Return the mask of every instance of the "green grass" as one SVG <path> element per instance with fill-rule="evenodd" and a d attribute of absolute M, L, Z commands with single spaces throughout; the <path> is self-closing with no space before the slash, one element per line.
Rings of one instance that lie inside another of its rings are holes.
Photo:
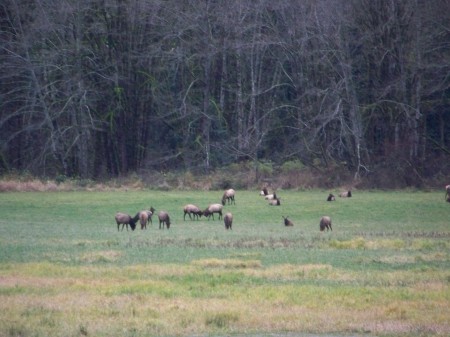
<path fill-rule="evenodd" d="M 283 201 L 280 207 L 269 206 L 257 191 L 237 191 L 236 205 L 224 207 L 234 215 L 233 231 L 225 231 L 222 220 L 183 221 L 183 204 L 194 203 L 202 208 L 221 199 L 221 191 L 28 192 L 0 193 L 0 336 L 182 336 L 296 332 L 322 334 L 446 336 L 450 333 L 450 262 L 450 207 L 440 192 L 410 192 L 356 191 L 353 198 L 326 202 L 327 191 L 278 191 Z M 133 214 L 150 206 L 168 211 L 172 219 L 171 230 L 159 230 L 156 216 L 148 230 L 118 231 L 113 215 L 117 211 Z M 322 215 L 332 216 L 333 232 L 319 232 L 319 220 Z M 288 216 L 295 223 L 293 228 L 284 227 L 282 216 Z"/>

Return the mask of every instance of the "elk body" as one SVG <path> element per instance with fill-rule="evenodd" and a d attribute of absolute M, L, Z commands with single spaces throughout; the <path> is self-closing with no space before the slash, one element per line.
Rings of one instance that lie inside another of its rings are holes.
<path fill-rule="evenodd" d="M 232 213 L 229 212 L 225 214 L 224 219 L 225 229 L 232 229 L 233 216 Z"/>
<path fill-rule="evenodd" d="M 332 230 L 332 225 L 331 218 L 328 216 L 323 216 L 320 221 L 320 226 L 319 224 L 320 230 L 320 231 L 324 231 L 325 229 L 333 231 Z"/>
<path fill-rule="evenodd" d="M 195 205 L 191 204 L 186 204 L 183 209 L 184 213 L 184 220 L 186 220 L 186 214 L 188 214 L 190 219 L 192 220 L 196 218 L 197 218 L 197 221 L 203 214 L 203 213 L 200 209 L 200 208 Z M 192 217 L 191 215 L 192 213 Z"/>
<path fill-rule="evenodd" d="M 212 216 L 214 221 L 214 213 L 218 213 L 219 215 L 219 221 L 222 217 L 222 213 L 223 205 L 219 204 L 212 204 L 208 206 L 208 208 L 203 211 L 203 215 L 208 218 L 209 221 L 210 216 Z"/>
<path fill-rule="evenodd" d="M 168 230 L 169 229 L 171 224 L 170 219 L 170 218 L 169 214 L 165 211 L 161 211 L 158 213 L 159 223 L 159 229 L 164 229 L 164 224 Z"/>
<path fill-rule="evenodd" d="M 136 216 L 138 218 L 141 225 L 141 230 L 146 229 L 147 225 L 150 222 L 152 225 L 152 216 L 156 210 L 152 207 L 151 206 L 149 210 L 143 210 L 137 213 Z"/>
<path fill-rule="evenodd" d="M 277 197 L 274 199 L 269 200 L 269 205 L 274 206 L 280 206 L 281 204 L 280 198 Z"/>
<path fill-rule="evenodd" d="M 344 197 L 342 198 L 348 197 L 352 197 L 352 193 L 350 189 L 349 191 L 343 192 L 342 191 L 339 195 L 339 197 Z"/>
<path fill-rule="evenodd" d="M 282 216 L 284 220 L 284 224 L 285 226 L 289 226 L 290 228 L 290 226 L 294 226 L 293 222 L 286 217 Z"/>
<path fill-rule="evenodd" d="M 122 224 L 122 232 L 125 226 L 126 226 L 128 232 L 128 225 L 130 225 L 131 229 L 134 231 L 136 227 L 136 222 L 137 222 L 139 218 L 139 214 L 138 214 L 133 218 L 129 215 L 124 213 L 118 212 L 117 212 L 115 216 L 115 219 L 117 224 L 118 232 L 121 224 Z"/>
<path fill-rule="evenodd" d="M 229 204 L 235 204 L 235 195 L 236 193 L 234 189 L 227 189 L 229 190 L 225 190 L 222 199 L 222 205 L 225 205 L 227 201 L 228 203 Z"/>

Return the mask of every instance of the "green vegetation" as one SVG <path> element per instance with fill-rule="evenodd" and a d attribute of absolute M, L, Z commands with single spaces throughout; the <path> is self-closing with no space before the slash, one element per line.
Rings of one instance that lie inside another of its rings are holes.
<path fill-rule="evenodd" d="M 449 204 L 445 202 L 441 192 L 412 192 L 354 191 L 354 197 L 326 203 L 327 191 L 277 191 L 283 203 L 280 207 L 269 206 L 257 191 L 237 191 L 236 204 L 224 208 L 234 214 L 233 231 L 225 231 L 222 220 L 183 221 L 183 205 L 191 202 L 205 209 L 208 203 L 220 202 L 221 191 L 117 191 L 110 192 L 18 192 L 0 193 L 0 336 L 185 336 L 299 332 L 316 334 L 396 336 L 447 336 L 450 332 L 450 249 Z M 171 230 L 159 230 L 156 216 L 148 230 L 118 231 L 114 219 L 116 210 L 133 214 L 150 206 L 168 211 L 172 219 Z M 319 232 L 319 218 L 328 214 L 333 221 L 333 232 Z M 294 228 L 284 228 L 282 214 L 294 221 Z"/>

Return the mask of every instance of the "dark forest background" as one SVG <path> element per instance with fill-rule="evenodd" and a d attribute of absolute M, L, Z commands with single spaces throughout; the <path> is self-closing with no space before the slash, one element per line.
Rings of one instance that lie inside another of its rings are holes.
<path fill-rule="evenodd" d="M 257 0 L 253 1 L 231 0 L 3 0 L 0 5 L 0 172 L 28 172 L 37 176 L 55 177 L 59 176 L 100 179 L 154 171 L 180 171 L 204 174 L 237 163 L 249 163 L 257 170 L 265 165 L 307 169 L 322 175 L 341 170 L 356 179 L 367 179 L 381 186 L 392 180 L 402 181 L 403 186 L 418 185 L 427 180 L 442 181 L 450 178 L 450 3 L 446 0 Z"/>

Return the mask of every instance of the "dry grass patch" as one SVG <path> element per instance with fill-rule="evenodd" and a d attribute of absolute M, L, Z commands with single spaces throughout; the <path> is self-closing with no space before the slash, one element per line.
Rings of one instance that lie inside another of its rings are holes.
<path fill-rule="evenodd" d="M 198 267 L 207 268 L 216 268 L 237 269 L 258 268 L 262 267 L 261 261 L 257 260 L 251 260 L 229 259 L 217 259 L 209 259 L 195 260 L 191 262 L 191 264 Z"/>
<path fill-rule="evenodd" d="M 324 334 L 335 332 L 369 332 L 375 334 L 398 333 L 409 334 L 419 329 L 437 335 L 448 335 L 448 304 L 449 300 L 448 271 L 437 272 L 397 271 L 389 273 L 381 273 L 367 271 L 353 272 L 338 269 L 326 264 L 282 265 L 263 267 L 259 260 L 223 259 L 194 260 L 191 265 L 161 264 L 138 265 L 126 267 L 69 267 L 47 264 L 35 264 L 3 266 L 0 281 L 0 336 L 28 336 L 33 332 L 35 336 L 84 335 L 107 336 L 131 335 L 140 336 L 176 336 L 254 332 L 275 333 L 281 331 L 307 332 Z M 98 252 L 109 256 L 111 252 Z M 199 291 L 205 296 L 196 296 Z"/>
<path fill-rule="evenodd" d="M 108 251 L 104 251 L 92 252 L 86 253 L 80 256 L 80 261 L 87 263 L 96 263 L 101 262 L 105 263 L 117 261 L 123 254 L 122 252 L 110 250 Z"/>
<path fill-rule="evenodd" d="M 251 269 L 243 271 L 245 275 L 263 278 L 267 280 L 282 280 L 286 281 L 310 279 L 327 279 L 333 277 L 331 276 L 336 274 L 331 265 L 312 264 L 304 265 L 282 264 L 260 269 Z"/>

